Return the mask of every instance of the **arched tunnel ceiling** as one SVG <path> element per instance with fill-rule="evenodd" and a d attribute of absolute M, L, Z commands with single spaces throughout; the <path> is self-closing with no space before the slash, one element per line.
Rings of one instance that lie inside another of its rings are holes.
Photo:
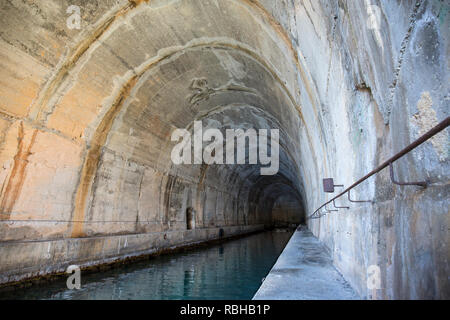
<path fill-rule="evenodd" d="M 309 133 L 297 101 L 300 85 L 296 78 L 298 65 L 287 42 L 280 40 L 279 33 L 257 15 L 251 4 L 242 1 L 210 2 L 188 1 L 171 1 L 156 7 L 151 3 L 136 7 L 103 35 L 76 65 L 58 93 L 61 97 L 51 110 L 38 110 L 36 120 L 44 120 L 53 129 L 63 132 L 69 127 L 62 120 L 74 108 L 85 107 L 86 95 L 96 109 L 86 110 L 79 122 L 85 121 L 88 127 L 86 139 L 90 146 L 86 158 L 81 182 L 77 190 L 74 221 L 83 220 L 89 200 L 89 194 L 97 172 L 103 147 L 127 159 L 153 167 L 164 172 L 170 171 L 170 151 L 174 144 L 170 142 L 170 133 L 176 128 L 186 128 L 194 120 L 202 117 L 204 121 L 213 119 L 207 114 L 221 106 L 246 105 L 261 110 L 261 114 L 234 112 L 223 113 L 220 123 L 224 126 L 282 129 L 280 163 L 280 174 L 287 179 L 299 195 L 302 191 L 301 165 L 297 159 L 301 159 L 299 131 L 310 140 Z M 225 181 L 238 171 L 237 184 L 250 189 L 258 170 L 237 166 L 218 176 Z M 202 179 L 207 183 L 214 180 L 220 168 L 216 168 L 214 173 L 210 169 Z M 198 80 L 206 80 L 203 88 L 196 90 L 191 85 Z M 195 168 L 190 179 L 200 176 L 200 168 Z M 83 107 L 77 100 L 79 91 L 83 92 Z M 76 130 L 67 134 L 77 135 Z"/>
<path fill-rule="evenodd" d="M 320 124 L 317 120 L 316 99 L 287 34 L 267 11 L 257 2 L 244 0 L 205 1 L 195 0 L 162 1 L 121 2 L 79 35 L 79 42 L 57 65 L 57 70 L 42 89 L 30 110 L 30 119 L 34 125 L 48 130 L 81 146 L 83 160 L 70 215 L 74 225 L 72 236 L 84 235 L 84 219 L 105 218 L 113 211 L 104 209 L 105 199 L 98 204 L 98 194 L 108 193 L 107 184 L 124 179 L 113 174 L 126 163 L 148 167 L 161 173 L 205 186 L 219 186 L 220 191 L 242 196 L 252 193 L 268 196 L 264 190 L 272 190 L 272 197 L 277 194 L 266 180 L 260 185 L 259 166 L 194 166 L 190 168 L 173 166 L 170 160 L 170 151 L 175 144 L 169 140 L 172 131 L 177 128 L 189 128 L 196 119 L 223 129 L 231 128 L 280 129 L 280 171 L 272 180 L 275 187 L 283 179 L 282 190 L 289 189 L 299 198 L 305 199 L 304 185 L 311 183 L 314 174 L 319 152 L 324 150 Z M 308 98 L 307 113 L 300 102 L 302 94 Z M 309 168 L 305 173 L 303 161 L 307 160 Z M 105 213 L 96 213 L 96 207 L 101 208 Z M 326 170 L 326 159 L 322 158 L 322 164 Z M 225 180 L 233 183 L 224 185 Z"/>

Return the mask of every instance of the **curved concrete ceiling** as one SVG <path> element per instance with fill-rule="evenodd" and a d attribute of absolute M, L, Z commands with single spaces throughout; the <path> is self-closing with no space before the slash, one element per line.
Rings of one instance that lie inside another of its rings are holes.
<path fill-rule="evenodd" d="M 298 132 L 304 132 L 310 148 L 307 154 L 315 154 L 309 131 L 302 115 L 302 109 L 298 104 L 301 84 L 297 82 L 298 62 L 290 44 L 271 20 L 267 21 L 267 13 L 251 2 L 233 0 L 224 2 L 184 1 L 151 2 L 121 9 L 94 31 L 92 41 L 84 40 L 50 81 L 31 110 L 31 116 L 35 121 L 63 135 L 86 143 L 85 159 L 74 203 L 74 236 L 82 234 L 83 222 L 89 206 L 95 206 L 96 189 L 102 187 L 93 183 L 103 166 L 120 166 L 103 161 L 106 151 L 122 157 L 122 161 L 145 165 L 169 174 L 174 169 L 168 167 L 171 147 L 169 132 L 176 128 L 185 128 L 195 119 L 211 120 L 209 113 L 221 106 L 244 104 L 262 110 L 260 115 L 236 113 L 223 114 L 222 126 L 265 128 L 269 129 L 282 128 L 280 174 L 287 178 L 298 194 L 302 193 L 302 169 L 299 160 L 302 152 L 298 142 Z M 225 181 L 237 171 L 239 177 L 233 190 L 251 190 L 252 178 L 258 171 L 239 167 L 219 176 Z M 196 92 L 191 85 L 197 79 L 207 80 L 203 92 Z M 198 179 L 200 168 L 195 168 L 183 173 L 184 178 Z M 216 176 L 216 169 L 201 177 L 205 184 Z"/>
<path fill-rule="evenodd" d="M 270 190 L 267 180 L 259 186 L 259 165 L 173 166 L 170 160 L 171 151 L 175 144 L 170 138 L 176 128 L 191 128 L 194 121 L 201 120 L 205 126 L 211 125 L 224 131 L 233 128 L 280 129 L 280 169 L 278 175 L 272 177 L 275 184 L 280 176 L 296 196 L 305 200 L 305 175 L 303 159 L 308 159 L 308 166 L 315 163 L 324 147 L 316 110 L 316 98 L 289 38 L 283 29 L 260 3 L 244 0 L 204 1 L 196 0 L 180 1 L 121 1 L 115 6 L 97 4 L 94 15 L 83 17 L 90 22 L 77 36 L 65 53 L 46 54 L 43 63 L 54 65 L 54 70 L 32 103 L 25 121 L 35 128 L 52 133 L 77 145 L 81 161 L 77 181 L 74 185 L 71 210 L 62 216 L 71 222 L 72 237 L 112 232 L 104 228 L 84 221 L 109 219 L 118 211 L 127 216 L 125 208 L 118 208 L 117 200 L 107 198 L 112 194 L 117 194 L 127 177 L 123 172 L 124 165 L 138 167 L 141 184 L 145 170 L 153 170 L 162 176 L 160 193 L 164 194 L 176 180 L 198 190 L 211 188 L 229 195 L 248 206 L 248 193 L 263 194 L 262 189 Z M 62 41 L 57 35 L 65 33 L 53 30 L 53 39 L 39 39 L 43 45 Z M 48 27 L 35 15 L 30 17 L 34 24 L 44 29 Z M 300 103 L 302 94 L 310 101 L 306 109 Z M 308 168 L 306 180 L 321 169 Z M 50 16 L 53 9 L 50 5 L 41 9 Z M 10 208 L 16 200 L 10 199 Z M 59 29 L 56 22 L 52 28 Z M 276 199 L 268 202 L 270 207 Z"/>

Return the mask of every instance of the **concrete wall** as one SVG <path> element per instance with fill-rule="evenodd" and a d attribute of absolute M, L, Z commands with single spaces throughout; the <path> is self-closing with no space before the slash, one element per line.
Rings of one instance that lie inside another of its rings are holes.
<path fill-rule="evenodd" d="M 331 177 L 348 186 L 448 115 L 449 9 L 447 1 L 366 1 L 209 0 L 105 1 L 38 1 L 31 3 L 16 0 L 4 2 L 0 14 L 0 74 L 2 79 L 0 114 L 0 211 L 0 256 L 4 256 L 7 241 L 43 241 L 168 232 L 185 232 L 187 208 L 196 210 L 196 228 L 272 224 L 272 208 L 280 196 L 289 193 L 301 203 L 301 213 L 310 213 L 328 199 L 321 189 L 321 178 Z M 335 264 L 363 297 L 375 294 L 366 287 L 367 267 L 376 264 L 381 268 L 382 289 L 375 293 L 378 298 L 446 298 L 449 294 L 448 236 L 449 146 L 447 130 L 395 164 L 398 180 L 430 180 L 431 186 L 424 191 L 414 187 L 393 187 L 385 171 L 354 190 L 353 198 L 374 200 L 376 204 L 360 206 L 308 222 L 310 228 L 333 252 Z M 272 177 L 260 177 L 259 166 L 174 166 L 170 160 L 172 130 L 176 128 L 192 129 L 194 120 L 202 120 L 205 127 L 280 129 L 280 173 Z M 73 3 L 82 7 L 81 29 L 68 29 L 66 8 Z M 59 252 L 48 258 L 46 265 L 56 265 Z"/>
<path fill-rule="evenodd" d="M 309 214 L 331 197 L 324 194 L 320 184 L 322 178 L 333 177 L 337 183 L 348 186 L 417 138 L 449 115 L 448 101 L 449 87 L 449 4 L 445 1 L 306 1 L 301 3 L 284 1 L 263 1 L 288 32 L 299 54 L 300 59 L 308 69 L 319 117 L 319 129 L 323 132 L 326 150 L 319 158 L 323 161 L 307 167 L 312 178 L 305 180 L 306 206 Z M 374 205 L 351 205 L 351 210 L 344 210 L 308 222 L 309 228 L 332 250 L 335 264 L 362 296 L 386 299 L 441 299 L 450 297 L 450 289 L 448 280 L 449 268 L 448 226 L 449 216 L 449 142 L 447 130 L 395 163 L 396 178 L 401 181 L 414 181 L 427 180 L 432 184 L 426 189 L 394 186 L 390 181 L 388 169 L 367 181 L 353 191 L 352 198 L 375 201 Z M 381 289 L 373 291 L 366 288 L 370 265 L 377 265 L 381 270 Z M 338 205 L 349 205 L 344 196 Z"/>

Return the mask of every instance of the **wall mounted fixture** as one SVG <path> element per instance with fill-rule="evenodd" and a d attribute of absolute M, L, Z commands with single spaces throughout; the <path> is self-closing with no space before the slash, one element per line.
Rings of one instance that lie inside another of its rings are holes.
<path fill-rule="evenodd" d="M 320 209 L 325 208 L 328 212 L 333 211 L 339 211 L 337 210 L 327 210 L 326 205 L 331 203 L 342 196 L 347 193 L 350 202 L 374 202 L 370 201 L 358 201 L 350 199 L 350 190 L 354 188 L 369 178 L 378 173 L 385 168 L 389 166 L 390 168 L 390 174 L 391 180 L 394 184 L 403 186 L 412 185 L 420 186 L 426 188 L 428 184 L 427 182 L 397 182 L 394 177 L 393 164 L 394 162 L 424 143 L 431 138 L 447 128 L 450 124 L 450 117 L 449 116 L 418 139 L 384 162 L 379 166 L 363 177 L 332 199 L 321 205 L 318 209 L 308 216 L 308 219 L 317 219 L 323 217 L 319 213 Z M 328 193 L 332 193 L 337 185 L 334 185 L 333 179 L 323 179 L 324 191 Z"/>

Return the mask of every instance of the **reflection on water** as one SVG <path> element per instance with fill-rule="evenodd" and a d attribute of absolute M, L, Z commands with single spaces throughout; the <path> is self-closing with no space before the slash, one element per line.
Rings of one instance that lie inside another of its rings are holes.
<path fill-rule="evenodd" d="M 187 252 L 157 257 L 149 260 L 93 274 L 81 275 L 81 290 L 68 290 L 64 279 L 40 286 L 36 286 L 12 292 L 0 293 L 0 299 L 159 299 L 163 300 L 180 299 L 251 299 L 261 285 L 261 281 L 268 273 L 287 243 L 292 234 L 287 232 L 265 232 L 210 247 L 198 249 Z"/>

